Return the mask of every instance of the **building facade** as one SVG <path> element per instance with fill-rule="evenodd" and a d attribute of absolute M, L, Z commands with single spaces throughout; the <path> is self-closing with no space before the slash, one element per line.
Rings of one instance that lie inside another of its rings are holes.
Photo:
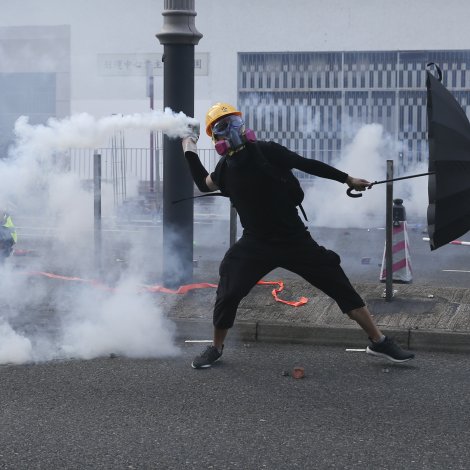
<path fill-rule="evenodd" d="M 218 100 L 234 103 L 245 113 L 247 123 L 262 139 L 274 139 L 306 155 L 332 162 L 351 137 L 351 130 L 362 123 L 380 123 L 397 143 L 397 158 L 401 166 L 426 158 L 425 66 L 429 62 L 436 62 L 444 72 L 444 82 L 468 113 L 470 85 L 470 31 L 466 25 L 470 7 L 465 0 L 449 0 L 445 6 L 435 0 L 398 1 L 374 0 L 348 0 L 275 2 L 271 0 L 225 2 L 218 0 L 195 0 L 196 24 L 203 37 L 195 49 L 195 117 L 202 121 L 208 107 Z M 28 115 L 33 123 L 45 122 L 48 117 L 62 118 L 75 113 L 86 112 L 98 117 L 116 113 L 124 114 L 146 112 L 150 109 L 146 86 L 147 63 L 155 79 L 155 108 L 163 108 L 163 48 L 155 37 L 163 25 L 164 0 L 81 0 L 15 0 L 0 0 L 0 149 L 3 155 L 14 139 L 13 124 L 18 115 Z M 126 137 L 126 145 L 133 147 L 148 147 L 148 135 Z M 210 148 L 210 140 L 202 134 L 200 144 L 202 148 Z M 193 2 L 186 0 L 172 0 L 185 6 Z"/>
<path fill-rule="evenodd" d="M 385 130 L 396 143 L 398 165 L 403 167 L 424 161 L 427 157 L 426 89 L 425 81 L 427 64 L 436 63 L 441 68 L 446 84 L 467 113 L 470 112 L 470 50 L 446 50 L 442 51 L 386 51 L 239 53 L 238 78 L 238 104 L 247 117 L 247 126 L 257 130 L 258 138 L 278 141 L 284 145 L 301 153 L 332 163 L 350 139 L 359 124 L 381 123 Z"/>

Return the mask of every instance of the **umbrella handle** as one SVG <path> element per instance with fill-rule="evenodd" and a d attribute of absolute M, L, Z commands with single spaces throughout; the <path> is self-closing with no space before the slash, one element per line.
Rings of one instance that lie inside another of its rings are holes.
<path fill-rule="evenodd" d="M 368 187 L 367 185 L 367 189 L 372 189 L 373 185 L 385 183 L 413 178 L 430 175 L 434 175 L 436 173 L 434 172 L 426 172 L 428 173 L 424 173 L 412 175 L 385 180 L 372 182 Z M 354 188 L 349 188 L 346 192 L 349 197 L 358 198 L 358 197 L 362 197 L 362 194 L 358 193 L 352 193 L 353 189 Z"/>
<path fill-rule="evenodd" d="M 353 188 L 348 188 L 346 192 L 348 196 L 354 198 L 358 198 L 363 196 L 363 194 L 358 192 L 359 193 L 353 193 L 351 192 L 355 189 Z"/>

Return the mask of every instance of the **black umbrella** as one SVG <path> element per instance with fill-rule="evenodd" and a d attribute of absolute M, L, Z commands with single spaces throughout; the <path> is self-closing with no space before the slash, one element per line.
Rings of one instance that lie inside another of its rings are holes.
<path fill-rule="evenodd" d="M 429 176 L 428 187 L 429 204 L 427 214 L 429 235 L 431 250 L 435 250 L 461 236 L 470 230 L 470 123 L 465 112 L 453 96 L 441 83 L 442 73 L 436 65 L 432 63 L 427 66 L 434 66 L 438 74 L 437 79 L 428 69 L 426 73 L 428 130 L 429 152 L 429 171 L 435 173 Z"/>
<path fill-rule="evenodd" d="M 442 72 L 436 64 L 428 63 L 428 68 L 434 66 L 437 72 L 437 79 L 428 69 L 426 73 L 428 134 L 429 150 L 429 172 L 386 180 L 373 182 L 370 187 L 376 184 L 429 175 L 428 186 L 429 207 L 427 212 L 428 228 L 431 250 L 434 250 L 452 241 L 470 230 L 470 123 L 463 109 L 453 96 L 442 84 Z M 360 193 L 351 193 L 351 188 L 347 192 L 350 197 L 361 197 Z"/>

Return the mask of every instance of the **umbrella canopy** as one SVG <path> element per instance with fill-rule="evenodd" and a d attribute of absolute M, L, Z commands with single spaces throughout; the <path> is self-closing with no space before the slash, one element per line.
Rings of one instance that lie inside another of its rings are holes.
<path fill-rule="evenodd" d="M 435 250 L 461 236 L 470 230 L 470 123 L 463 109 L 448 90 L 441 84 L 442 74 L 439 68 L 433 63 L 427 66 L 435 65 L 438 75 L 437 79 L 428 69 L 426 73 L 428 138 L 429 146 L 429 173 L 428 189 L 429 203 L 427 214 L 428 228 L 431 250 Z"/>

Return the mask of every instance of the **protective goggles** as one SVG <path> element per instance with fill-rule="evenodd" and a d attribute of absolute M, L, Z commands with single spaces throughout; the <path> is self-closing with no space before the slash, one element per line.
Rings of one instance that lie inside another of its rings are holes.
<path fill-rule="evenodd" d="M 228 137 L 233 129 L 239 132 L 244 125 L 244 121 L 240 116 L 236 115 L 230 115 L 218 121 L 213 125 L 212 130 L 213 137 L 218 138 L 223 138 Z"/>

